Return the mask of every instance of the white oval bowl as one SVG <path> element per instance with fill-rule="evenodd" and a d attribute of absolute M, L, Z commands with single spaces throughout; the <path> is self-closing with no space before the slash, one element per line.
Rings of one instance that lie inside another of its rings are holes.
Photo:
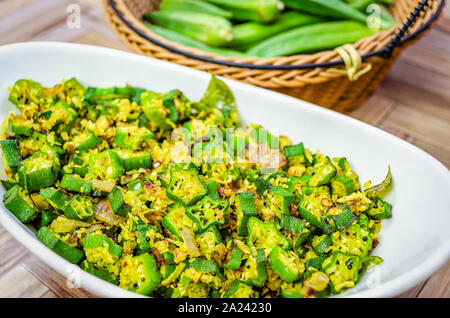
<path fill-rule="evenodd" d="M 386 199 L 393 205 L 393 218 L 383 221 L 379 239 L 380 243 L 372 253 L 384 258 L 384 263 L 376 267 L 374 271 L 363 275 L 357 286 L 342 295 L 352 297 L 390 297 L 405 291 L 427 278 L 450 258 L 450 233 L 447 228 L 450 221 L 450 171 L 434 158 L 416 147 L 379 129 L 341 114 L 268 90 L 225 79 L 235 95 L 238 104 L 240 117 L 244 124 L 254 123 L 289 137 L 295 143 L 303 141 L 311 150 L 338 157 L 346 156 L 363 183 L 370 179 L 375 184 L 383 179 L 390 164 L 395 186 Z M 178 65 L 125 52 L 92 46 L 50 42 L 32 42 L 0 46 L 0 117 L 2 121 L 14 107 L 7 101 L 8 93 L 7 88 L 20 78 L 31 78 L 48 86 L 52 86 L 65 78 L 75 77 L 85 85 L 101 87 L 117 86 L 129 84 L 163 92 L 179 87 L 192 100 L 200 99 L 210 79 L 210 74 Z M 55 270 L 94 294 L 104 297 L 135 297 L 139 296 L 90 275 L 65 260 L 40 243 L 30 229 L 21 223 L 1 205 L 0 212 L 0 222 L 11 235 Z M 1 177 L 5 179 L 3 162 L 0 164 Z M 5 192 L 1 186 L 0 196 Z"/>

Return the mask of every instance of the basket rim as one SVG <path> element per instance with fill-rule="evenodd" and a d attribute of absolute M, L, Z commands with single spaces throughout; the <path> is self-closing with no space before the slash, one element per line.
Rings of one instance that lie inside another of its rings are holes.
<path fill-rule="evenodd" d="M 235 62 L 201 55 L 184 50 L 163 42 L 145 33 L 127 19 L 124 15 L 118 8 L 114 0 L 107 0 L 107 2 L 114 12 L 122 22 L 126 24 L 129 28 L 140 36 L 156 45 L 157 45 L 174 53 L 180 54 L 189 58 L 225 66 L 248 69 L 271 70 L 300 70 L 320 68 L 326 68 L 336 66 L 345 65 L 344 61 L 340 60 L 317 63 L 295 64 L 273 65 L 275 64 L 257 64 L 242 62 Z M 391 42 L 388 42 L 383 48 L 360 55 L 363 61 L 373 57 L 389 58 L 394 50 L 398 47 L 416 38 L 419 34 L 423 32 L 438 18 L 442 11 L 445 4 L 445 0 L 441 0 L 436 10 L 426 22 L 421 25 L 418 29 L 411 33 L 403 36 L 396 44 L 397 45 L 393 47 Z M 400 25 L 396 25 L 390 30 L 398 28 Z M 394 34 L 392 38 L 395 38 L 396 34 Z M 171 43 L 168 39 L 167 42 Z M 183 45 L 178 46 L 183 47 Z"/>

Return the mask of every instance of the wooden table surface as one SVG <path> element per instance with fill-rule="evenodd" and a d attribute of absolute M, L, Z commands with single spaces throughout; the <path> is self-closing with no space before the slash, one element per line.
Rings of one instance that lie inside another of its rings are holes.
<path fill-rule="evenodd" d="M 428 152 L 450 167 L 450 6 L 447 5 L 441 18 L 430 32 L 417 43 L 404 52 L 378 90 L 366 103 L 349 115 L 385 130 L 404 139 Z M 109 47 L 127 51 L 126 47 L 115 37 L 108 27 L 103 14 L 101 0 L 0 0 L 0 45 L 16 42 L 31 41 L 61 41 L 88 44 Z M 69 288 L 64 277 L 58 274 L 29 252 L 0 226 L 0 297 L 95 297 L 85 290 L 77 288 Z M 399 296 L 401 297 L 450 297 L 450 261 L 445 266 L 425 281 Z M 81 27 L 72 29 L 68 28 L 66 21 L 69 15 L 67 9 L 70 4 L 78 4 L 81 9 Z"/>

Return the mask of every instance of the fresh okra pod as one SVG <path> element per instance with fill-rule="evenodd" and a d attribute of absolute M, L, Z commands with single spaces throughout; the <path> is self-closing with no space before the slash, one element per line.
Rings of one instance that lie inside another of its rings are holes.
<path fill-rule="evenodd" d="M 375 31 L 359 23 L 352 21 L 339 21 L 337 22 L 328 22 L 307 26 L 300 27 L 277 35 L 251 48 L 247 53 L 251 55 L 262 57 L 267 57 L 283 56 L 334 48 L 347 43 L 353 43 L 365 37 L 372 35 Z"/>
<path fill-rule="evenodd" d="M 232 18 L 233 14 L 229 11 L 223 9 L 211 3 L 195 0 L 162 0 L 160 6 L 159 10 L 182 11 L 187 11 L 201 13 L 209 14 L 226 18 Z"/>
<path fill-rule="evenodd" d="M 233 13 L 233 18 L 236 20 L 245 21 L 249 20 L 252 21 L 269 22 L 274 20 L 278 18 L 281 12 L 284 8 L 284 3 L 279 0 L 206 0 L 206 1 L 217 5 Z"/>
<path fill-rule="evenodd" d="M 200 41 L 196 40 L 177 32 L 155 25 L 144 23 L 148 28 L 160 36 L 166 38 L 167 40 L 181 44 L 185 46 L 201 50 L 206 52 L 215 53 L 224 56 L 237 57 L 241 57 L 243 58 L 248 57 L 244 53 L 236 51 L 230 49 L 213 47 L 206 44 Z"/>
<path fill-rule="evenodd" d="M 218 46 L 224 45 L 232 41 L 233 37 L 231 24 L 228 20 L 221 17 L 211 15 L 202 13 L 179 11 L 155 11 L 144 15 L 144 18 L 152 22 L 195 39 L 203 42 L 209 45 Z"/>
<path fill-rule="evenodd" d="M 245 46 L 254 44 L 268 37 L 293 28 L 305 25 L 317 23 L 323 21 L 321 18 L 297 12 L 286 12 L 280 16 L 279 20 L 270 24 L 265 24 L 257 22 L 250 22 L 239 24 L 233 27 L 233 41 L 231 45 L 235 48 L 240 48 L 241 49 Z"/>

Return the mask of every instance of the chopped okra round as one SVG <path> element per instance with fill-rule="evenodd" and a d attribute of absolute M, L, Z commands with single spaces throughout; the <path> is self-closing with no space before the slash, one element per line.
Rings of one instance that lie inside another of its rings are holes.
<path fill-rule="evenodd" d="M 354 287 L 365 270 L 384 261 L 371 253 L 377 244 L 382 220 L 392 217 L 392 205 L 384 198 L 392 183 L 390 169 L 384 181 L 365 190 L 361 188 L 358 176 L 345 157 L 332 157 L 312 150 L 304 142 L 292 143 L 287 136 L 276 136 L 258 125 L 240 126 L 235 97 L 223 81 L 213 77 L 201 101 L 192 101 L 179 89 L 161 93 L 134 86 L 98 88 L 87 86 L 73 78 L 49 88 L 31 80 L 19 79 L 11 89 L 9 100 L 19 111 L 6 118 L 4 136 L 0 141 L 8 179 L 0 181 L 6 190 L 2 203 L 18 220 L 36 230 L 38 239 L 51 250 L 88 273 L 114 285 L 144 296 L 176 298 L 186 297 L 243 298 L 274 297 L 297 298 L 334 296 Z"/>

